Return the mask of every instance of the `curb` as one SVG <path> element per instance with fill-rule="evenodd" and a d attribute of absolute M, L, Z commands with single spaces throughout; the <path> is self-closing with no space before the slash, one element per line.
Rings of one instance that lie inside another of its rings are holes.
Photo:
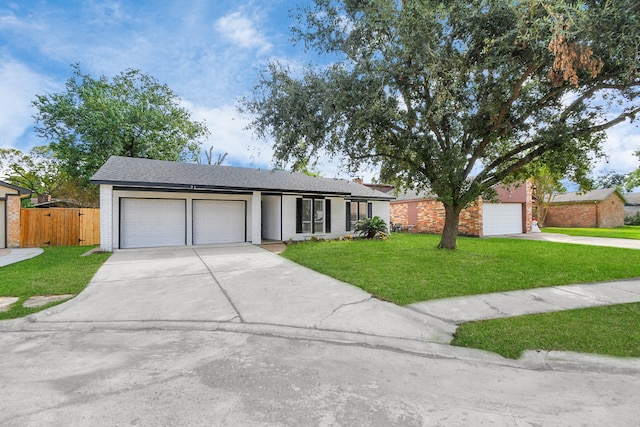
<path fill-rule="evenodd" d="M 163 321 L 87 322 L 39 322 L 30 317 L 0 322 L 0 332 L 90 332 L 113 331 L 129 332 L 134 331 L 183 331 L 237 333 L 291 339 L 316 341 L 340 345 L 359 346 L 382 350 L 411 354 L 426 358 L 456 360 L 475 363 L 481 363 L 527 370 L 568 372 L 591 372 L 621 375 L 640 375 L 640 358 L 620 358 L 607 356 L 556 351 L 543 351 L 529 350 L 524 352 L 520 359 L 508 359 L 494 353 L 476 349 L 457 347 L 437 343 L 332 330 L 311 329 L 279 325 L 226 322 Z"/>

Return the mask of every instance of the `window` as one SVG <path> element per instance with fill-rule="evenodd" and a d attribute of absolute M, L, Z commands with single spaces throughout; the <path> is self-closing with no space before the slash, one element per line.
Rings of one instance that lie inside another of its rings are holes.
<path fill-rule="evenodd" d="M 331 232 L 331 207 L 329 199 L 315 198 L 298 198 L 296 201 L 296 233 L 302 233 L 307 234 Z"/>
<path fill-rule="evenodd" d="M 364 218 L 372 218 L 372 203 L 363 201 L 359 202 L 353 201 L 346 203 L 346 213 L 347 217 L 346 226 L 346 231 L 350 231 L 354 229 L 358 221 Z"/>

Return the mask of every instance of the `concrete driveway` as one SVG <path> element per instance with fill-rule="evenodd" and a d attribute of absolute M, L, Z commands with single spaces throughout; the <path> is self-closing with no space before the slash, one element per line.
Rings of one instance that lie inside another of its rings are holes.
<path fill-rule="evenodd" d="M 450 343 L 455 326 L 421 313 L 375 299 L 360 289 L 300 266 L 264 249 L 248 244 L 235 244 L 201 247 L 116 251 L 99 270 L 85 290 L 69 302 L 32 316 L 31 321 L 42 324 L 67 324 L 71 327 L 78 324 L 113 323 L 135 327 L 145 326 L 158 327 L 166 326 L 177 327 L 191 323 L 190 327 L 211 329 L 219 325 L 226 325 L 227 329 L 235 324 L 273 326 L 308 329 L 322 331 L 336 331 L 441 343 Z"/>

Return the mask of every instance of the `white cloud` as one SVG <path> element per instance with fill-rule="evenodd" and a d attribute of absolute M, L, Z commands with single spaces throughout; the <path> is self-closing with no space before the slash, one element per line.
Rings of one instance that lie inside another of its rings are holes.
<path fill-rule="evenodd" d="M 215 29 L 224 37 L 241 47 L 247 49 L 258 49 L 259 52 L 263 53 L 271 50 L 272 46 L 267 40 L 266 36 L 258 31 L 255 27 L 254 22 L 239 12 L 234 12 L 218 19 L 215 23 Z"/>
<path fill-rule="evenodd" d="M 16 61 L 11 58 L 4 57 L 0 63 L 0 98 L 2 102 L 0 106 L 0 146 L 4 148 L 12 147 L 19 148 L 18 140 L 35 125 L 32 116 L 35 112 L 31 104 L 37 94 L 45 93 L 53 89 L 56 85 L 49 78 L 35 72 L 23 64 Z"/>
<path fill-rule="evenodd" d="M 0 11 L 0 30 L 7 30 L 30 31 L 41 30 L 45 27 L 40 23 L 33 20 L 23 20 L 17 17 L 13 11 Z"/>
<path fill-rule="evenodd" d="M 607 139 L 603 145 L 604 152 L 609 156 L 608 163 L 606 160 L 598 161 L 594 170 L 594 175 L 598 176 L 607 172 L 627 173 L 638 168 L 640 165 L 637 157 L 634 153 L 640 149 L 640 133 L 636 122 L 632 123 L 626 122 L 627 123 L 617 125 L 607 131 Z"/>
<path fill-rule="evenodd" d="M 209 139 L 203 143 L 203 149 L 207 149 L 213 145 L 215 158 L 218 154 L 229 153 L 224 163 L 226 165 L 241 165 L 258 168 L 271 168 L 272 151 L 270 146 L 264 142 L 253 138 L 251 131 L 244 128 L 249 124 L 249 120 L 238 112 L 233 105 L 224 105 L 213 108 L 201 106 L 196 106 L 187 102 L 183 102 L 184 107 L 192 111 L 193 120 L 205 121 L 211 133 Z"/>

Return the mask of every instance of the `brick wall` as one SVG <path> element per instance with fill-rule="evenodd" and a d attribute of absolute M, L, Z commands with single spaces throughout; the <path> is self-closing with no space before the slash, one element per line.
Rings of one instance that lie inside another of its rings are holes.
<path fill-rule="evenodd" d="M 614 194 L 602 202 L 598 206 L 598 226 L 606 228 L 618 227 L 624 225 L 624 201 L 616 194 Z"/>
<path fill-rule="evenodd" d="M 20 217 L 21 201 L 19 195 L 7 195 L 6 199 L 7 217 L 6 215 L 7 229 L 7 247 L 12 248 L 20 248 Z"/>
<path fill-rule="evenodd" d="M 589 203 L 560 204 L 549 206 L 545 223 L 546 226 L 555 227 L 584 227 L 589 228 L 600 227 L 607 228 L 616 227 L 624 225 L 624 201 L 615 193 L 608 198 L 598 203 L 593 202 Z"/>
<path fill-rule="evenodd" d="M 441 234 L 444 228 L 445 216 L 445 212 L 443 204 L 435 200 L 429 199 L 417 201 L 403 201 L 393 202 L 390 204 L 391 218 L 391 223 L 399 223 L 405 226 L 414 226 L 411 231 L 418 232 L 436 234 Z M 460 215 L 459 234 L 474 236 L 481 236 L 481 232 L 482 218 L 480 213 L 482 202 L 479 202 L 462 211 Z M 414 216 L 409 213 L 415 207 L 416 224 L 410 222 L 409 218 Z"/>
<path fill-rule="evenodd" d="M 549 205 L 544 225 L 550 227 L 584 227 L 588 228 L 597 227 L 597 204 L 593 203 L 583 203 L 579 204 Z"/>

